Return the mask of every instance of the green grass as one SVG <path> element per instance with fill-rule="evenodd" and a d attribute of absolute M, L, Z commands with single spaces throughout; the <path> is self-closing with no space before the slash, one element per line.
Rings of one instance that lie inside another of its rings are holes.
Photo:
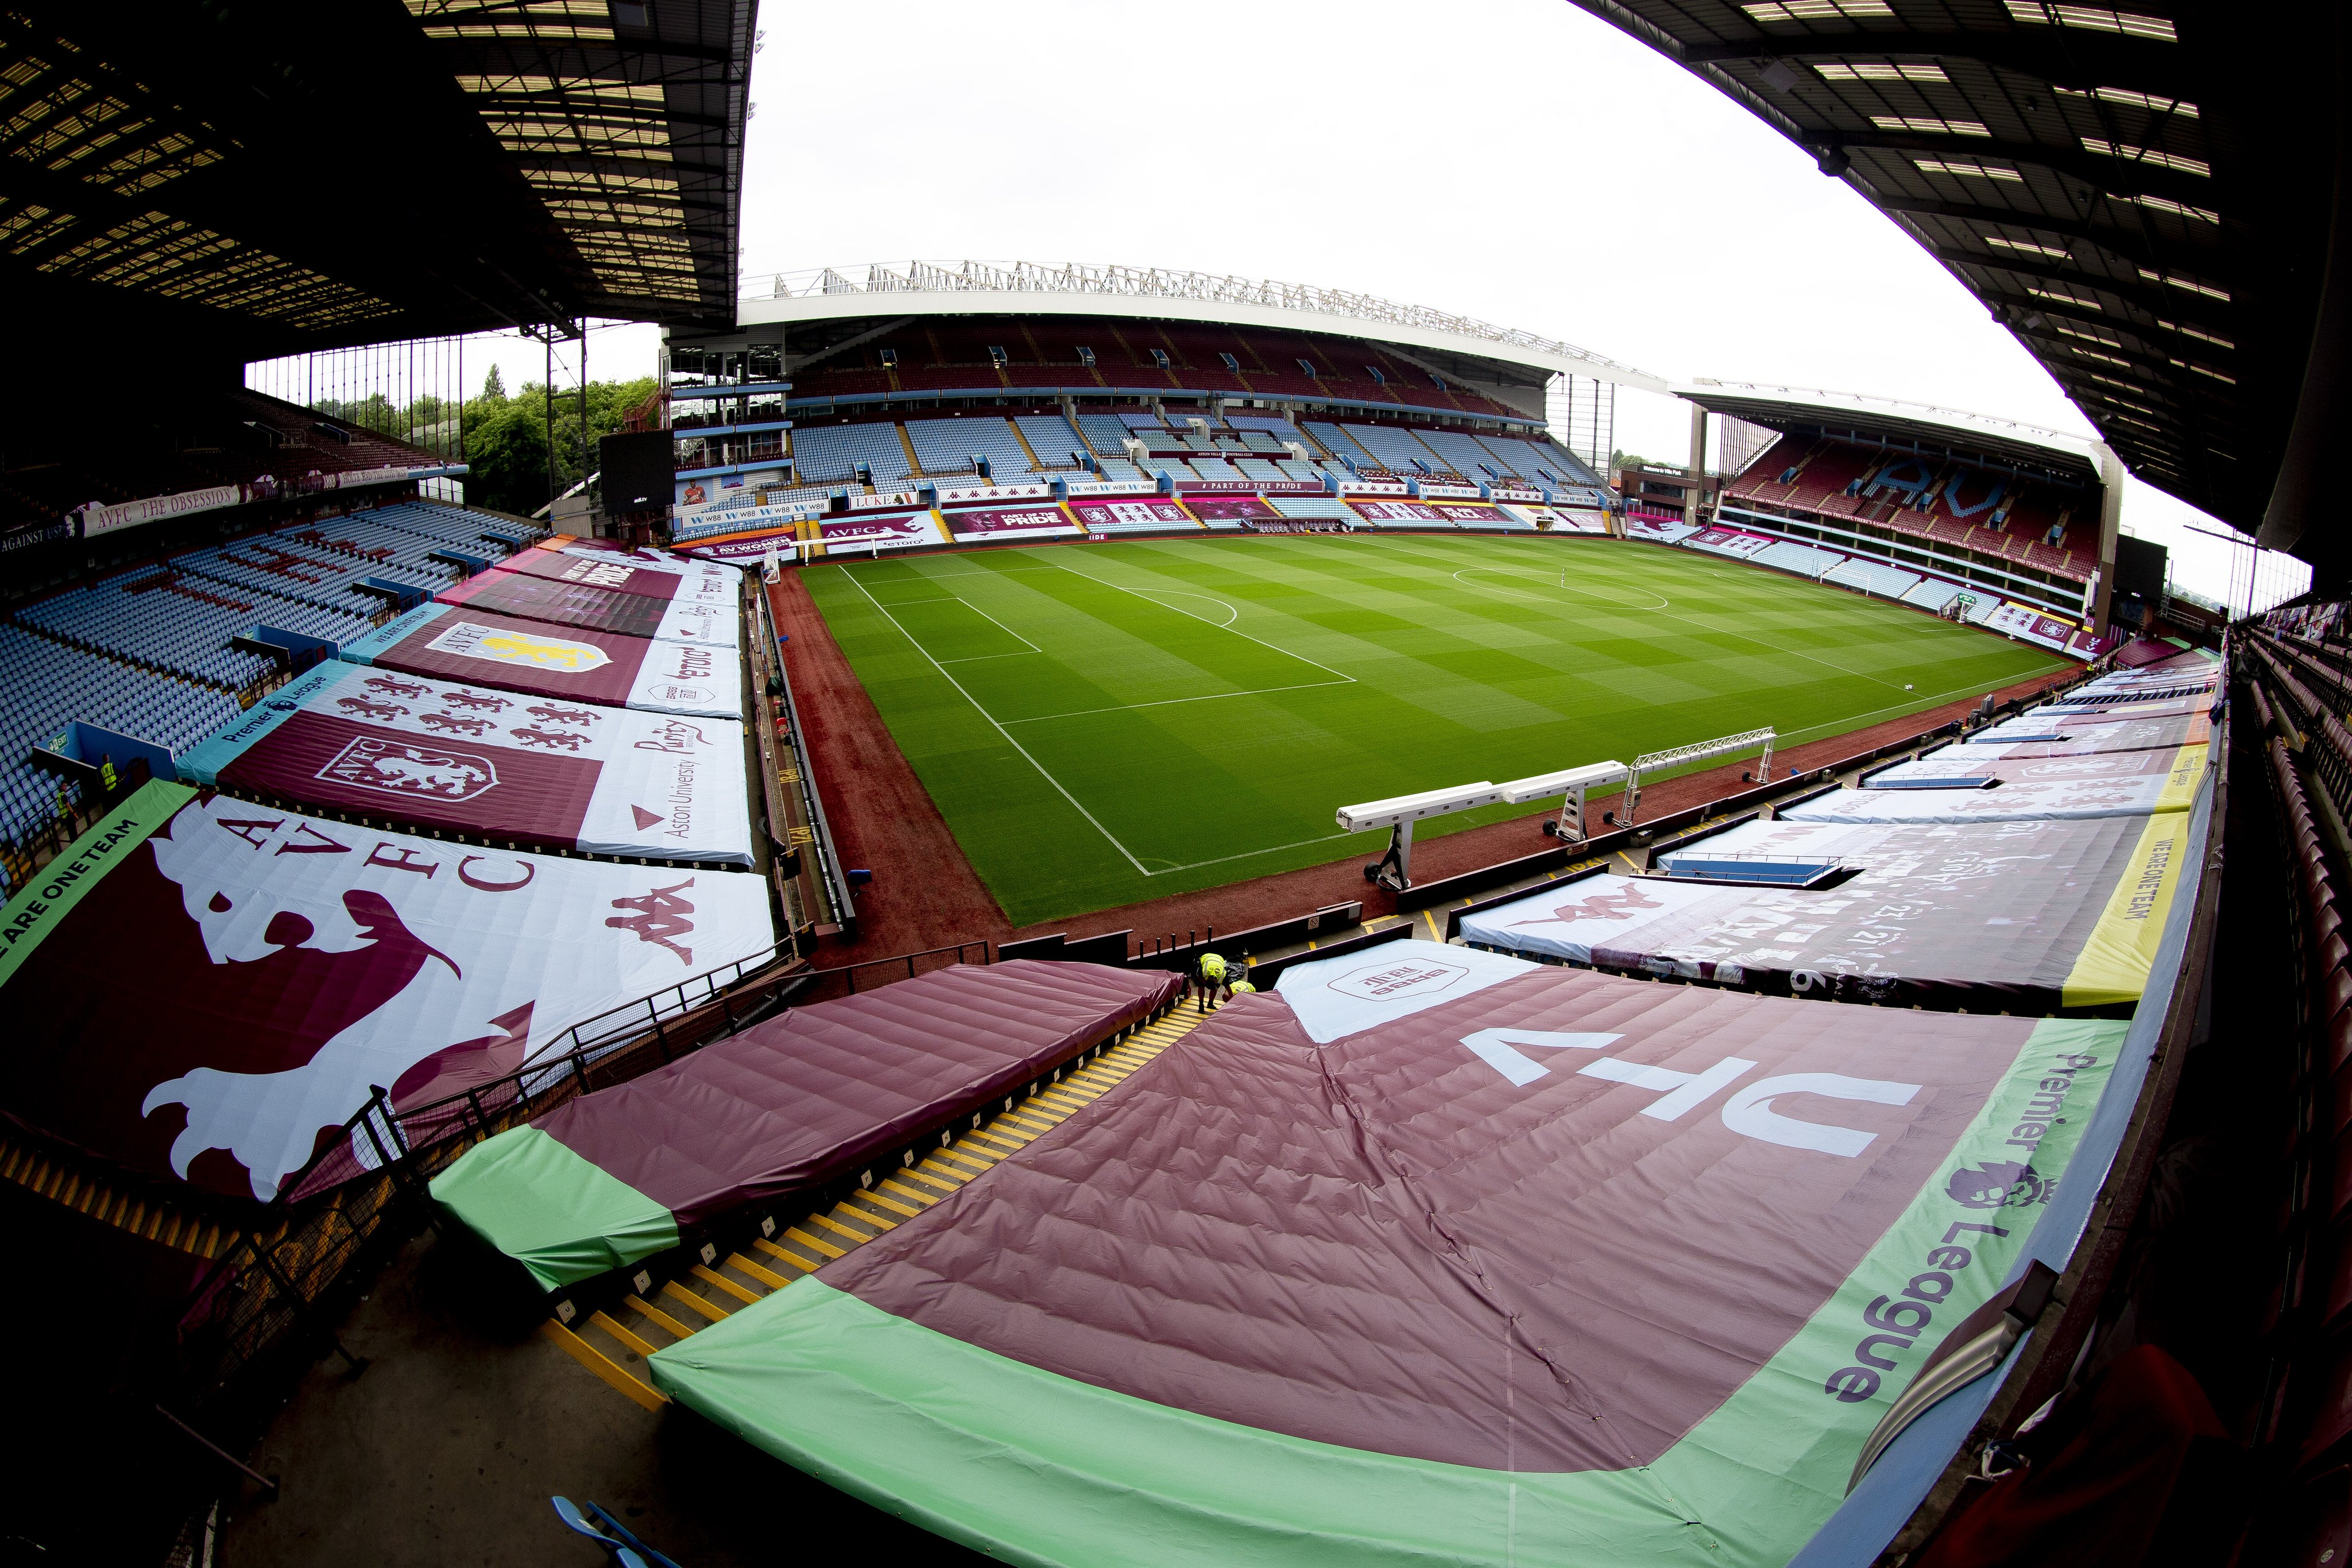
<path fill-rule="evenodd" d="M 1385 833 L 1340 834 L 1332 815 L 1340 805 L 1483 779 L 1503 780 L 1773 726 L 1789 745 L 1893 718 L 2061 666 L 2057 655 L 1853 594 L 1691 552 L 1611 541 L 1353 534 L 1068 545 L 812 566 L 804 580 L 827 622 L 968 857 L 1016 926 L 1380 852 Z M 1530 813 L 1528 807 L 1496 807 L 1420 824 L 1420 838 Z"/>

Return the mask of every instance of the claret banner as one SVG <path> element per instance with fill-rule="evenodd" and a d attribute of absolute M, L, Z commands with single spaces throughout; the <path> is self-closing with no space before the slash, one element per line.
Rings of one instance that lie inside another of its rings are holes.
<path fill-rule="evenodd" d="M 0 988 L 15 1050 L 0 1107 L 27 1126 L 122 1165 L 179 1177 L 217 1192 L 269 1198 L 383 1088 L 396 1107 L 427 1104 L 516 1071 L 581 1022 L 773 946 L 765 880 L 733 871 L 622 864 L 495 851 L 317 818 L 155 780 L 27 883 L 0 916 Z M 375 1160 L 358 1142 L 339 1155 L 352 1171 Z"/>
<path fill-rule="evenodd" d="M 672 861 L 752 863 L 743 726 L 733 720 L 659 714 L 561 701 L 438 681 L 339 661 L 329 661 L 269 695 L 177 760 L 183 780 L 545 848 Z"/>
<path fill-rule="evenodd" d="M 657 640 L 483 612 L 471 607 L 430 603 L 413 609 L 340 650 L 342 660 L 380 668 L 533 695 L 694 716 L 743 718 L 741 658 L 736 647 Z"/>
<path fill-rule="evenodd" d="M 438 601 L 554 624 L 616 632 L 636 637 L 730 647 L 740 646 L 740 573 L 714 566 L 712 574 L 683 571 L 610 552 L 571 553 L 532 549 L 440 592 Z"/>
<path fill-rule="evenodd" d="M 1288 968 L 1274 991 L 1237 997 L 1172 1050 L 971 1184 L 845 1258 L 651 1357 L 659 1388 L 769 1452 L 994 1557 L 1034 1563 L 1150 1562 L 1196 1566 L 1312 1561 L 1394 1564 L 1786 1563 L 1839 1505 L 1867 1435 L 1949 1332 L 2003 1285 L 2060 1186 L 2101 1178 L 2077 1154 L 2125 1046 L 2126 1024 L 1834 1007 L 1640 982 L 1423 942 L 1402 941 Z"/>

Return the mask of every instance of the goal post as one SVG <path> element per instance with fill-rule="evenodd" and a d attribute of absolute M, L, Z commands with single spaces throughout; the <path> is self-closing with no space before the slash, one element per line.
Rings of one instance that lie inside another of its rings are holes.
<path fill-rule="evenodd" d="M 1734 754 L 1759 747 L 1762 749 L 1759 769 L 1765 782 L 1769 780 L 1773 747 L 1777 737 L 1775 729 L 1768 727 L 1711 740 L 1642 755 L 1633 764 L 1624 796 L 1624 825 L 1632 825 L 1638 811 L 1642 775 Z"/>

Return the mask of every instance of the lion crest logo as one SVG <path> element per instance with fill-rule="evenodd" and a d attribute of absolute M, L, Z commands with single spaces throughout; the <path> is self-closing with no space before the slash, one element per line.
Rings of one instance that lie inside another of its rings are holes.
<path fill-rule="evenodd" d="M 1986 1162 L 1954 1172 L 1948 1179 L 1946 1191 L 1951 1198 L 1969 1208 L 1990 1209 L 2008 1207 L 2023 1207 L 2048 1201 L 2055 1190 L 2056 1181 L 2042 1176 L 2030 1166 L 2009 1162 Z"/>
<path fill-rule="evenodd" d="M 320 779 L 366 790 L 394 795 L 425 795 L 446 800 L 467 800 L 496 787 L 499 781 L 494 763 L 486 756 L 369 737 L 352 739 L 316 775 Z"/>

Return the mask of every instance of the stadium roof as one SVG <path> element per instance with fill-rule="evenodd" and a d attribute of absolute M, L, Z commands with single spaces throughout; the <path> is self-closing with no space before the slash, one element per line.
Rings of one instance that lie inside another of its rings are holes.
<path fill-rule="evenodd" d="M 1472 319 L 1339 290 L 1170 269 L 1118 266 L 967 261 L 863 265 L 747 277 L 740 310 L 740 324 L 807 323 L 877 318 L 1008 313 L 1156 318 L 1327 332 L 1560 373 L 1573 373 L 1660 392 L 1668 390 L 1664 379 L 1573 345 Z"/>
<path fill-rule="evenodd" d="M 1704 381 L 1675 384 L 1675 393 L 1714 413 L 1779 429 L 1793 427 L 1887 437 L 1953 450 L 1965 450 L 2059 472 L 2090 485 L 2103 483 L 2115 455 L 2102 444 L 2081 436 L 2004 418 L 1906 401 L 1813 389 Z"/>
<path fill-rule="evenodd" d="M 1664 53 L 1757 114 L 1886 213 L 1970 288 L 2046 367 L 2136 474 L 2250 533 L 2273 518 L 2263 541 L 2315 559 L 2338 549 L 2330 536 L 2302 537 L 2318 456 L 2290 439 L 2305 391 L 2331 381 L 2341 334 L 2315 336 L 2336 187 L 2338 13 L 2306 5 L 2248 13 L 2189 0 L 2130 0 L 2130 9 L 2025 0 L 1577 0 L 1578 4 Z"/>
<path fill-rule="evenodd" d="M 431 0 L 321 6 L 263 0 L 230 6 L 168 3 L 98 6 L 31 0 L 0 16 L 0 263 L 16 301 L 37 297 L 71 321 L 135 320 L 244 357 L 593 316 L 681 322 L 730 320 L 754 0 Z"/>

